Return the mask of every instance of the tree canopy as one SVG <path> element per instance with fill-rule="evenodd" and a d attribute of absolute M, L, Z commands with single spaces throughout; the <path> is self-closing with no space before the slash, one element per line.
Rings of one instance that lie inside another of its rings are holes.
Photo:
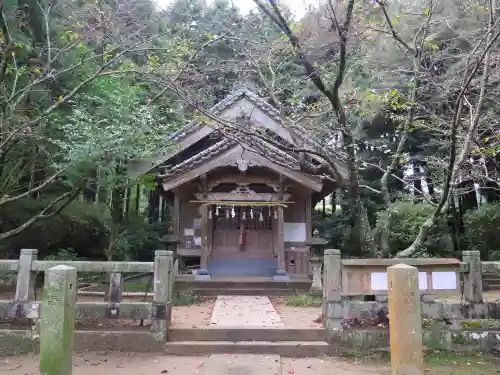
<path fill-rule="evenodd" d="M 31 246 L 33 234 L 61 225 L 60 236 L 41 240 L 47 252 L 71 248 L 85 256 L 121 257 L 138 255 L 137 248 L 160 236 L 156 221 L 169 222 L 170 207 L 155 204 L 155 172 L 141 176 L 130 174 L 129 164 L 153 158 L 175 145 L 168 136 L 192 119 L 207 119 L 215 127 L 241 133 L 239 126 L 209 113 L 208 109 L 242 85 L 246 85 L 278 109 L 285 124 L 300 135 L 295 149 L 275 139 L 268 139 L 275 146 L 300 155 L 305 137 L 315 145 L 306 152 L 321 157 L 324 163 L 311 169 L 311 163 L 302 164 L 304 171 L 342 183 L 333 197 L 333 213 L 317 217 L 317 224 L 331 241 L 353 256 L 453 255 L 466 248 L 479 248 L 486 257 L 490 237 L 475 235 L 494 223 L 485 219 L 498 200 L 499 180 L 498 70 L 500 27 L 497 0 L 480 0 L 467 3 L 456 0 L 426 0 L 418 3 L 378 0 L 325 1 L 299 19 L 277 1 L 254 0 L 256 9 L 244 15 L 229 1 L 177 0 L 164 10 L 151 0 L 112 0 L 67 2 L 4 0 L 0 6 L 0 248 L 6 257 L 24 246 Z M 348 177 L 341 181 L 333 161 L 343 159 L 348 167 Z M 264 136 L 249 130 L 248 138 Z"/>

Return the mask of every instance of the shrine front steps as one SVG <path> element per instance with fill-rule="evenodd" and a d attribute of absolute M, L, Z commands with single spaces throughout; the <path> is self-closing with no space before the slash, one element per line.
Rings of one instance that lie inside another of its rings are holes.
<path fill-rule="evenodd" d="M 237 327 L 225 328 L 210 326 L 207 327 L 193 328 L 171 327 L 168 331 L 168 340 L 171 341 L 268 341 L 272 342 L 287 341 L 305 341 L 309 342 L 322 341 L 326 341 L 326 330 L 323 328 L 290 328 L 286 327 L 260 328 Z"/>
<path fill-rule="evenodd" d="M 203 281 L 187 280 L 176 280 L 174 291 L 179 292 L 190 292 L 197 295 L 202 296 L 234 295 L 257 296 L 284 296 L 307 293 L 310 288 L 311 283 L 308 279 L 303 279 L 287 281 L 276 281 L 267 279 L 244 279 L 233 278 L 229 279 L 216 279 Z"/>
<path fill-rule="evenodd" d="M 303 293 L 297 291 L 293 289 L 280 289 L 276 288 L 270 289 L 261 288 L 243 289 L 237 289 L 233 288 L 229 289 L 214 289 L 203 288 L 199 289 L 192 289 L 192 294 L 202 297 L 231 296 L 262 296 L 273 297 L 290 296 Z"/>
<path fill-rule="evenodd" d="M 328 355 L 328 345 L 325 339 L 326 331 L 321 328 L 298 329 L 294 328 L 239 328 L 235 327 L 227 328 L 205 327 L 201 328 L 169 328 L 168 342 L 164 347 L 164 353 L 171 355 L 203 355 L 232 353 L 237 354 L 273 354 L 288 357 L 314 357 Z"/>

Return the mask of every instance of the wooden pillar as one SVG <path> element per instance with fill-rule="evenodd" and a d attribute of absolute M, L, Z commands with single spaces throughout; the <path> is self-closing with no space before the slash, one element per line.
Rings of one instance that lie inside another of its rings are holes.
<path fill-rule="evenodd" d="M 285 265 L 285 257 L 284 234 L 284 209 L 281 205 L 276 207 L 277 213 L 276 228 L 276 232 L 275 247 L 278 258 L 278 267 L 282 270 L 286 270 Z"/>
<path fill-rule="evenodd" d="M 480 253 L 479 251 L 464 251 L 462 254 L 463 262 L 468 263 L 468 272 L 464 274 L 464 282 L 463 286 L 464 296 L 465 301 L 471 303 L 483 303 L 482 289 L 483 291 L 482 282 L 482 275 Z"/>
<path fill-rule="evenodd" d="M 209 215 L 209 214 L 212 209 L 212 205 L 205 205 L 202 210 L 201 231 L 201 240 L 202 246 L 200 262 L 201 264 L 201 268 L 205 269 L 207 268 L 208 260 L 212 252 L 212 242 L 213 222 L 214 218 Z M 202 185 L 202 191 L 204 199 L 208 199 L 208 194 L 209 190 L 208 185 L 208 179 L 207 174 L 202 174 L 200 178 Z"/>
<path fill-rule="evenodd" d="M 201 256 L 200 261 L 201 265 L 200 265 L 202 269 L 206 269 L 207 265 L 209 251 L 208 246 L 208 240 L 209 222 L 208 213 L 210 208 L 211 207 L 207 206 L 202 207 L 201 232 Z"/>
<path fill-rule="evenodd" d="M 44 286 L 43 301 L 41 310 L 40 329 L 40 373 L 48 375 L 72 375 L 72 363 L 74 339 L 74 332 L 76 309 L 76 301 L 78 285 L 77 274 L 76 268 L 61 265 L 49 269 L 46 274 Z"/>
<path fill-rule="evenodd" d="M 392 375 L 424 375 L 423 354 L 422 323 L 421 307 L 418 274 L 418 269 L 404 264 L 387 267 L 388 275 L 389 322 L 390 328 L 390 337 L 391 357 Z"/>
<path fill-rule="evenodd" d="M 181 206 L 181 202 L 180 198 L 176 195 L 174 197 L 174 213 L 173 217 L 174 225 L 174 232 L 179 238 L 183 237 L 181 232 L 180 231 L 180 218 Z"/>
<path fill-rule="evenodd" d="M 276 229 L 275 247 L 278 258 L 278 268 L 282 270 L 286 270 L 285 259 L 284 236 L 284 209 L 281 205 L 276 207 L 277 212 Z M 279 175 L 279 184 L 278 197 L 279 201 L 283 201 L 284 193 L 284 184 L 286 179 L 284 175 Z"/>
<path fill-rule="evenodd" d="M 312 197 L 309 195 L 305 202 L 305 213 L 306 233 L 306 240 L 308 241 L 311 239 L 312 235 Z"/>

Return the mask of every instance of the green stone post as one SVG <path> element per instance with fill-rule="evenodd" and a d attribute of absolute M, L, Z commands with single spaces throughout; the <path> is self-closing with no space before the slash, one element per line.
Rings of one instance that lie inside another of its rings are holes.
<path fill-rule="evenodd" d="M 165 317 L 154 317 L 152 320 L 152 331 L 155 339 L 160 342 L 167 342 L 168 324 L 170 319 L 172 304 L 171 300 L 173 287 L 172 282 L 173 281 L 174 265 L 173 261 L 174 255 L 172 251 L 158 250 L 155 251 L 154 270 L 154 293 L 153 302 L 159 310 L 161 309 L 165 311 L 166 315 Z"/>
<path fill-rule="evenodd" d="M 72 359 L 74 340 L 74 333 L 77 291 L 77 268 L 60 265 L 49 269 L 46 273 L 40 322 L 40 375 L 71 375 L 72 371 Z"/>

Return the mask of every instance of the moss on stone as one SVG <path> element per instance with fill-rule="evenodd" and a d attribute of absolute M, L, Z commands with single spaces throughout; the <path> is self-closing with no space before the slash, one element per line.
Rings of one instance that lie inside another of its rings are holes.
<path fill-rule="evenodd" d="M 480 319 L 476 320 L 462 320 L 460 324 L 462 328 L 479 328 L 492 329 L 496 328 L 500 329 L 500 320 L 490 319 Z"/>

